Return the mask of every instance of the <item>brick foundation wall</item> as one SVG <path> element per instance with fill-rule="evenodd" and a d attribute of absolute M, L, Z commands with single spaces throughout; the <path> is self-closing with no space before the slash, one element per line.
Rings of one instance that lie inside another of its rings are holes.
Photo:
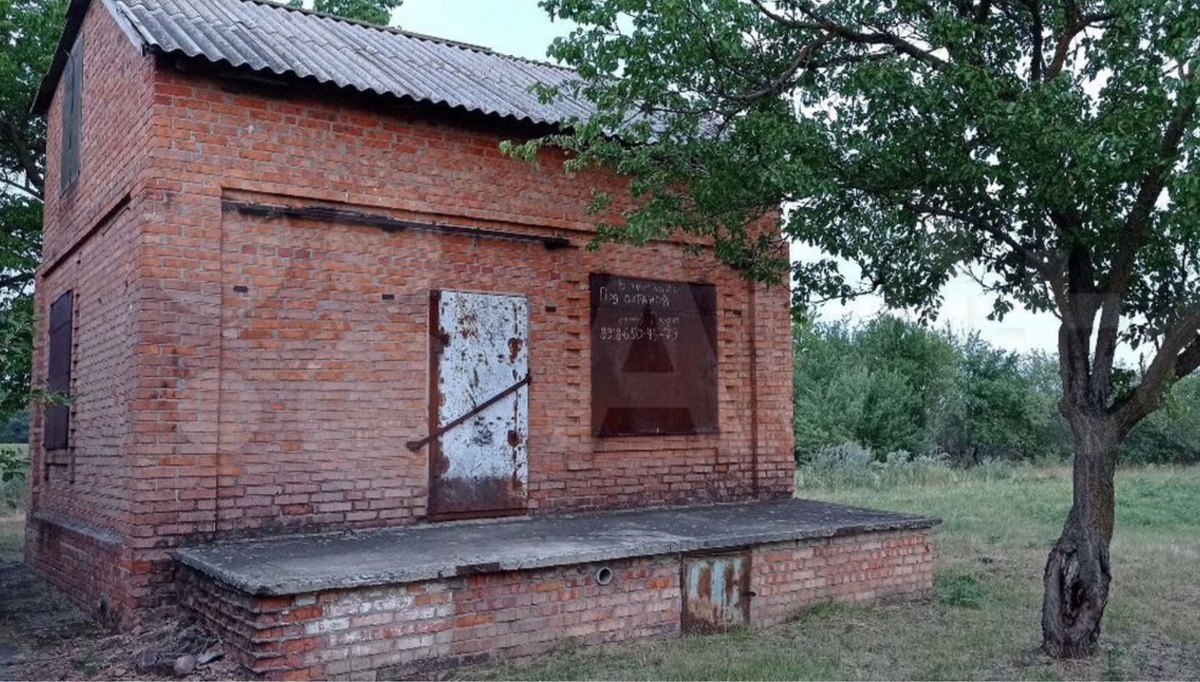
<path fill-rule="evenodd" d="M 223 636 L 228 652 L 252 674 L 273 679 L 390 679 L 499 658 L 514 660 L 544 653 L 567 639 L 594 644 L 679 633 L 681 625 L 681 558 L 678 554 L 405 584 L 274 597 L 248 595 L 187 567 L 179 566 L 180 600 Z M 856 602 L 927 595 L 932 590 L 934 554 L 930 530 L 905 530 L 763 545 L 751 549 L 751 625 L 782 623 L 806 607 L 828 600 Z M 614 571 L 613 583 L 602 587 L 593 578 L 602 565 Z"/>
<path fill-rule="evenodd" d="M 600 587 L 594 579 L 599 563 L 524 572 L 508 572 L 384 587 L 332 591 L 288 597 L 253 597 L 217 583 L 189 568 L 180 568 L 181 601 L 222 634 L 236 659 L 252 673 L 275 679 L 310 679 L 379 676 L 384 679 L 500 658 L 518 658 L 542 654 L 567 639 L 593 644 L 679 632 L 680 572 L 677 555 L 605 563 L 615 573 L 611 585 Z"/>
<path fill-rule="evenodd" d="M 128 587 L 125 581 L 129 571 L 122 569 L 122 547 L 119 536 L 109 531 L 77 522 L 57 515 L 44 513 L 32 513 L 27 517 L 25 527 L 26 539 L 25 554 L 27 563 L 107 625 L 119 627 L 124 624 L 121 620 L 128 612 Z"/>
<path fill-rule="evenodd" d="M 933 587 L 934 551 L 932 530 L 896 531 L 845 536 L 823 541 L 802 541 L 769 545 L 753 548 L 751 581 L 756 595 L 751 602 L 751 620 L 760 626 L 787 621 L 803 608 L 823 601 L 862 602 L 898 596 L 914 596 L 928 593 Z"/>

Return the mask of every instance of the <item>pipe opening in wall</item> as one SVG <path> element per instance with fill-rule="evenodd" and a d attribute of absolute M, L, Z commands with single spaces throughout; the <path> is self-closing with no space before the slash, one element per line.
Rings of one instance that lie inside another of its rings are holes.
<path fill-rule="evenodd" d="M 595 580 L 598 585 L 603 586 L 609 585 L 613 579 L 613 572 L 609 567 L 605 566 L 597 570 L 595 574 Z"/>

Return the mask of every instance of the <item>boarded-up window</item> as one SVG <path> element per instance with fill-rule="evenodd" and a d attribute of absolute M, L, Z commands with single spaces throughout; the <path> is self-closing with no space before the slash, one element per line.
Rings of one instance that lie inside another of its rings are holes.
<path fill-rule="evenodd" d="M 69 291 L 60 296 L 51 306 L 50 317 L 47 390 L 49 395 L 46 399 L 43 443 L 46 450 L 65 449 L 69 444 L 70 405 L 65 402 L 70 388 L 72 358 L 73 312 L 73 292 Z"/>
<path fill-rule="evenodd" d="M 592 417 L 593 433 L 598 436 L 714 433 L 718 432 L 717 382 L 716 291 L 714 285 L 639 279 L 596 274 L 590 277 L 591 297 Z"/>
<path fill-rule="evenodd" d="M 69 56 L 63 73 L 64 79 L 62 116 L 61 159 L 60 175 L 62 192 L 66 192 L 74 186 L 80 174 L 80 156 L 82 140 L 82 119 L 83 63 L 84 49 L 83 36 L 81 33 Z"/>

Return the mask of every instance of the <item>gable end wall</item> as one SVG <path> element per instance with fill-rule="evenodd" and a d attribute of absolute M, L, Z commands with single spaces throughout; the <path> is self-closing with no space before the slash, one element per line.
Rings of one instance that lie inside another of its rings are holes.
<path fill-rule="evenodd" d="M 75 291 L 69 448 L 46 453 L 42 447 L 42 410 L 38 404 L 31 410 L 31 472 L 25 560 L 87 607 L 115 623 L 130 609 L 129 576 L 135 569 L 123 538 L 131 532 L 133 451 L 129 415 L 137 397 L 133 383 L 135 359 L 130 341 L 136 326 L 133 268 L 138 247 L 147 162 L 154 66 L 152 60 L 142 56 L 99 2 L 92 2 L 82 23 L 85 36 L 80 177 L 68 192 L 62 193 L 59 172 L 64 80 L 60 82 L 48 112 L 46 187 L 43 258 L 36 283 L 34 387 L 44 387 L 47 367 L 48 310 L 51 303 L 67 290 Z"/>

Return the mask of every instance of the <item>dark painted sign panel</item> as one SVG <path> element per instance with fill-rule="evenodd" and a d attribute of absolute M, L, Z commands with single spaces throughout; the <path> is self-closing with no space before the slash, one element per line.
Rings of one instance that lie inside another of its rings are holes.
<path fill-rule="evenodd" d="M 591 298 L 592 417 L 593 433 L 598 436 L 714 433 L 718 431 L 717 392 L 716 290 L 714 285 L 631 278 L 594 273 L 590 278 Z"/>

